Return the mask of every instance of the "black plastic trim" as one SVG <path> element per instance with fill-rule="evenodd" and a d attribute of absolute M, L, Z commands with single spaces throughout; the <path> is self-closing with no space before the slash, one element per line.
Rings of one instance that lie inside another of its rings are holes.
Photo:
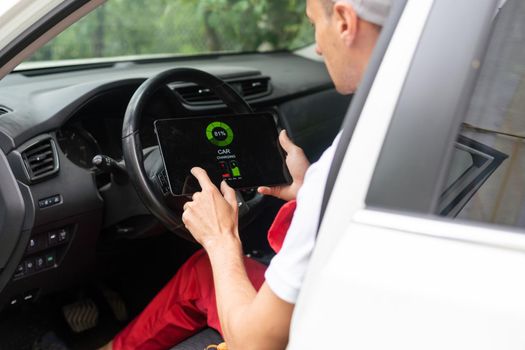
<path fill-rule="evenodd" d="M 24 164 L 25 173 L 27 180 L 31 183 L 35 183 L 46 179 L 55 174 L 59 171 L 60 167 L 59 157 L 58 156 L 56 143 L 51 135 L 45 134 L 46 135 L 41 135 L 29 141 L 25 144 L 19 147 L 19 150 L 23 160 Z M 44 143 L 44 142 L 48 142 L 50 146 L 52 152 L 53 162 L 53 169 L 43 174 L 37 175 L 33 175 L 31 168 L 30 163 L 26 155 L 27 151 L 31 148 Z"/>
<path fill-rule="evenodd" d="M 114 67 L 120 64 L 124 64 L 131 63 L 139 65 L 143 65 L 163 63 L 173 63 L 184 62 L 188 60 L 197 61 L 205 61 L 217 59 L 225 57 L 231 57 L 258 54 L 264 55 L 285 53 L 292 54 L 295 52 L 288 50 L 276 50 L 274 51 L 265 51 L 261 52 L 255 51 L 233 52 L 227 52 L 209 53 L 190 55 L 175 55 L 166 57 L 152 58 L 143 58 L 124 60 L 112 60 L 100 62 L 81 64 L 77 64 L 39 68 L 18 69 L 14 72 L 30 77 L 47 75 L 65 72 L 70 72 L 88 70 L 102 68 Z"/>
<path fill-rule="evenodd" d="M 470 199 L 485 182 L 490 176 L 509 156 L 493 148 L 462 135 L 459 135 L 457 144 L 465 147 L 464 151 L 469 152 L 474 164 L 468 169 L 448 188 L 444 190 L 440 198 L 439 213 L 440 216 L 447 216 L 456 217 Z M 455 196 L 451 199 L 449 195 L 452 194 Z M 475 175 L 474 179 L 471 175 Z"/>
<path fill-rule="evenodd" d="M 489 0 L 467 0 L 459 2 L 452 0 L 441 0 L 434 3 L 414 57 L 403 88 L 372 179 L 366 201 L 368 206 L 392 208 L 423 213 L 432 213 L 436 211 L 448 169 L 448 164 L 457 135 L 478 71 L 477 66 L 471 63 L 480 60 L 489 38 L 496 2 Z"/>
<path fill-rule="evenodd" d="M 30 69 L 24 70 L 16 70 L 15 73 L 19 73 L 24 76 L 29 77 L 34 77 L 64 73 L 67 73 L 81 71 L 96 69 L 106 68 L 110 68 L 114 67 L 117 63 L 111 62 L 107 63 L 102 63 L 78 64 L 66 66 L 61 66 L 41 68 Z"/>
<path fill-rule="evenodd" d="M 14 248 L 19 239 L 22 228 L 25 212 L 24 201 L 16 180 L 6 157 L 1 151 L 0 153 L 0 270 L 4 268 L 12 254 Z"/>
<path fill-rule="evenodd" d="M 125 81 L 137 81 L 136 88 L 147 78 L 167 69 L 174 68 L 168 64 L 160 64 L 149 66 L 129 63 L 116 66 L 112 68 L 93 70 L 89 72 L 77 72 L 63 73 L 51 79 L 43 77 L 22 78 L 20 73 L 13 73 L 0 81 L 0 103 L 14 109 L 14 112 L 1 116 L 4 120 L 0 129 L 0 146 L 5 154 L 35 136 L 61 127 L 79 108 L 100 91 L 123 85 Z M 315 93 L 334 89 L 323 64 L 293 55 L 273 54 L 262 54 L 255 56 L 226 56 L 204 65 L 188 60 L 180 64 L 189 67 L 198 67 L 223 79 L 232 79 L 252 72 L 272 77 L 273 90 L 270 95 L 251 100 L 250 104 L 257 108 L 280 104 Z M 224 105 L 211 105 L 202 107 L 186 106 L 190 114 L 207 113 L 211 110 L 223 111 Z"/>

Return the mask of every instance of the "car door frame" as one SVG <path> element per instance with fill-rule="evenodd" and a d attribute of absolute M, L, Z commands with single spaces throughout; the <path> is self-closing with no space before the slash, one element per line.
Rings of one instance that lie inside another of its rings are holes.
<path fill-rule="evenodd" d="M 0 28 L 8 39 L 4 41 L 0 39 L 0 79 L 11 72 L 15 67 L 52 39 L 78 20 L 104 3 L 107 0 L 65 0 L 61 1 L 53 0 L 41 0 L 37 2 L 30 0 L 18 0 L 1 17 L 3 21 Z"/>
<path fill-rule="evenodd" d="M 335 347 L 376 349 L 389 347 L 409 349 L 434 348 L 491 348 L 496 340 L 515 349 L 525 340 L 515 325 L 525 320 L 525 303 L 519 295 L 525 292 L 525 283 L 512 277 L 525 268 L 525 237 L 515 229 L 470 222 L 452 221 L 435 215 L 456 137 L 469 100 L 490 35 L 497 2 L 488 0 L 478 1 L 429 0 L 425 1 L 408 1 L 364 105 L 358 116 L 348 114 L 345 126 L 350 118 L 360 119 L 347 144 L 340 144 L 332 167 L 327 190 L 329 197 L 315 248 L 293 318 L 289 349 Z M 500 324 L 475 317 L 480 315 L 506 316 Z M 480 286 L 486 287 L 477 291 L 479 296 L 470 304 L 464 300 Z M 513 288 L 506 300 L 501 286 Z M 493 326 L 493 332 L 480 332 L 480 327 Z M 453 283 L 462 284 L 464 290 L 456 291 Z M 493 308 L 485 310 L 484 301 Z M 436 85 L 443 94 L 436 95 Z M 434 305 L 424 298 L 433 298 Z M 460 280 L 461 272 L 467 280 Z M 447 320 L 446 315 L 457 316 Z M 473 323 L 463 323 L 467 319 Z"/>

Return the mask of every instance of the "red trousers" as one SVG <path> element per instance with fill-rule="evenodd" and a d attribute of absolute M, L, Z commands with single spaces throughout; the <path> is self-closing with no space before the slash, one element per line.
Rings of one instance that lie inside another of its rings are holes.
<path fill-rule="evenodd" d="M 210 327 L 221 333 L 220 323 L 217 309 L 211 264 L 205 251 L 201 250 L 196 253 L 178 270 L 176 274 L 142 312 L 139 316 L 113 339 L 113 350 L 141 350 L 168 349 L 195 334 L 200 330 L 206 327 Z M 295 207 L 295 201 L 291 201 L 282 207 L 268 233 L 268 237 L 270 244 L 275 251 L 279 251 L 291 221 Z M 244 262 L 248 276 L 255 289 L 259 290 L 264 281 L 265 266 L 250 258 L 245 258 Z"/>
<path fill-rule="evenodd" d="M 193 255 L 179 270 L 176 274 L 135 320 L 116 336 L 113 342 L 113 350 L 140 350 L 167 349 L 195 334 L 198 330 L 209 327 L 221 332 L 215 297 L 215 292 L 211 267 L 207 254 L 203 249 Z M 267 267 L 251 259 L 245 257 L 245 266 L 249 277 L 254 287 L 258 290 L 264 282 L 264 273 Z"/>

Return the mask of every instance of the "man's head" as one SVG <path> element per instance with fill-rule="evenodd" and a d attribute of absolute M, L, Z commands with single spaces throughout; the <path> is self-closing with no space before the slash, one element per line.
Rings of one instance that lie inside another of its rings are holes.
<path fill-rule="evenodd" d="M 317 53 L 324 56 L 328 71 L 338 91 L 343 94 L 353 93 L 359 85 L 382 27 L 389 12 L 391 0 L 307 0 L 307 16 L 315 27 L 316 49 Z"/>

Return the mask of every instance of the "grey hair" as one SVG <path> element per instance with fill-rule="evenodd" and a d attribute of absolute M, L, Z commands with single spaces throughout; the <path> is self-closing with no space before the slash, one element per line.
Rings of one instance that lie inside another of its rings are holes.
<path fill-rule="evenodd" d="M 320 0 L 323 4 L 326 9 L 327 9 L 328 13 L 331 13 L 333 8 L 333 4 L 339 1 L 343 1 L 351 4 L 354 8 L 358 16 L 362 19 L 366 21 L 371 22 L 380 26 L 383 26 L 389 13 L 391 5 L 391 0 Z"/>

